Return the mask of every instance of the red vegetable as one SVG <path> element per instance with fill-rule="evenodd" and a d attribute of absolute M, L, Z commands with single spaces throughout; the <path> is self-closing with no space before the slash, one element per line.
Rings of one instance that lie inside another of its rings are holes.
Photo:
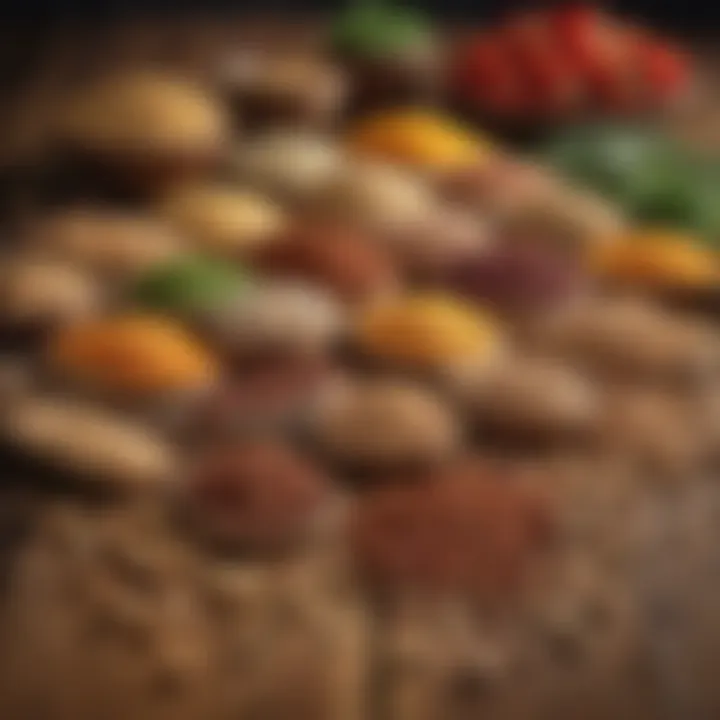
<path fill-rule="evenodd" d="M 525 60 L 532 59 L 535 51 L 540 50 L 545 51 L 552 48 L 555 42 L 555 38 L 548 14 L 544 12 L 530 12 L 517 14 L 508 22 L 500 32 L 516 57 Z"/>
<path fill-rule="evenodd" d="M 459 99 L 475 107 L 489 109 L 500 114 L 517 112 L 524 109 L 527 97 L 517 65 L 512 60 L 510 49 L 502 37 L 482 35 L 473 39 L 461 48 L 453 64 L 453 82 Z"/>
<path fill-rule="evenodd" d="M 639 46 L 639 58 L 643 79 L 656 99 L 660 101 L 665 101 L 677 98 L 685 89 L 689 83 L 690 71 L 689 64 L 683 53 L 669 45 L 658 41 L 649 40 Z"/>
<path fill-rule="evenodd" d="M 682 54 L 670 45 L 648 37 L 646 33 L 590 5 L 579 3 L 565 6 L 559 9 L 518 13 L 492 31 L 472 38 L 458 53 L 454 67 L 454 82 L 459 98 L 467 104 L 502 115 L 551 115 L 572 114 L 579 110 L 623 113 L 649 109 L 677 98 L 687 86 L 690 73 L 689 64 Z"/>
<path fill-rule="evenodd" d="M 581 108 L 585 99 L 585 91 L 583 79 L 573 67 L 565 59 L 552 49 L 546 50 L 538 48 L 527 66 L 526 70 L 535 108 L 544 114 L 557 115 L 574 112 Z"/>
<path fill-rule="evenodd" d="M 596 7 L 585 5 L 571 5 L 551 13 L 551 23 L 552 31 L 555 41 L 562 49 L 569 60 L 583 67 L 594 63 L 599 41 L 606 19 L 604 15 Z"/>
<path fill-rule="evenodd" d="M 512 19 L 501 32 L 502 42 L 506 43 L 510 60 L 518 70 L 523 80 L 522 84 L 528 97 L 527 107 L 540 114 L 556 114 L 571 111 L 578 106 L 582 93 L 582 80 L 572 63 L 568 62 L 562 51 L 558 49 L 556 34 L 549 15 L 544 12 L 522 13 Z"/>
<path fill-rule="evenodd" d="M 588 95 L 592 97 L 601 110 L 618 111 L 636 110 L 642 97 L 642 90 L 638 68 L 636 32 L 632 28 L 621 26 L 610 21 L 605 23 L 596 30 L 592 50 L 584 60 L 583 71 L 587 87 Z"/>

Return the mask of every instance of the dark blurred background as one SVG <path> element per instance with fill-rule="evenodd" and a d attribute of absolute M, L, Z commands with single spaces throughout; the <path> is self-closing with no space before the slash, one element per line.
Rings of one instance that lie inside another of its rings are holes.
<path fill-rule="evenodd" d="M 260 10 L 264 13 L 294 12 L 299 13 L 310 11 L 327 12 L 342 6 L 338 0 L 256 0 L 249 2 L 234 0 L 5 0 L 4 11 L 6 18 L 41 23 L 70 17 L 103 18 L 147 13 L 230 12 L 238 14 Z M 608 7 L 643 18 L 668 28 L 707 34 L 720 30 L 720 4 L 714 0 L 626 0 L 603 3 Z M 412 4 L 422 7 L 441 18 L 467 18 L 480 19 L 498 14 L 520 4 L 511 0 L 413 0 Z M 527 1 L 521 4 L 532 5 Z"/>

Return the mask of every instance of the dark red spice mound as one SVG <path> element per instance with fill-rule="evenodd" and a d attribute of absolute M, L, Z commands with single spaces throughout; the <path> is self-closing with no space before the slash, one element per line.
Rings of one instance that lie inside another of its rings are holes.
<path fill-rule="evenodd" d="M 227 438 L 236 438 L 249 431 L 291 426 L 301 420 L 303 414 L 332 371 L 332 366 L 323 358 L 307 357 L 264 355 L 243 363 L 237 369 L 234 377 L 195 404 L 186 415 L 187 422 L 181 422 L 180 435 L 188 441 L 201 443 Z"/>
<path fill-rule="evenodd" d="M 502 312 L 541 312 L 571 299 L 582 288 L 583 278 L 574 262 L 567 257 L 552 253 L 546 248 L 518 244 L 490 251 L 456 267 L 448 275 L 448 283 L 457 292 L 476 301 L 490 305 Z"/>
<path fill-rule="evenodd" d="M 332 223 L 317 222 L 298 226 L 276 242 L 268 244 L 255 258 L 257 267 L 272 275 L 302 279 L 323 286 L 347 301 L 360 300 L 393 284 L 395 280 L 395 270 L 391 258 L 371 239 L 357 232 Z"/>
<path fill-rule="evenodd" d="M 439 472 L 424 482 L 384 486 L 360 497 L 352 529 L 354 548 L 361 573 L 375 586 L 389 590 L 419 590 L 427 592 L 460 593 L 481 600 L 503 599 L 518 590 L 531 563 L 546 547 L 552 535 L 552 519 L 548 507 L 541 498 L 508 478 L 492 475 L 478 463 Z"/>
<path fill-rule="evenodd" d="M 329 484 L 327 478 L 310 463 L 290 448 L 272 440 L 255 439 L 233 446 L 225 445 L 207 450 L 194 469 L 189 480 L 188 509 L 193 524 L 208 538 L 223 545 L 255 550 L 276 550 L 287 546 L 302 537 L 327 495 Z"/>

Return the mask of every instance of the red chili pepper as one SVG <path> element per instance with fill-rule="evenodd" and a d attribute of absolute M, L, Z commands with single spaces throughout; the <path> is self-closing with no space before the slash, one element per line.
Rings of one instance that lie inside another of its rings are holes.
<path fill-rule="evenodd" d="M 584 79 L 578 71 L 560 54 L 550 48 L 543 49 L 539 47 L 527 58 L 524 71 L 528 80 L 528 88 L 539 112 L 554 115 L 577 112 L 581 106 L 586 96 Z"/>
<path fill-rule="evenodd" d="M 641 74 L 654 100 L 663 102 L 677 98 L 685 89 L 689 83 L 691 72 L 689 62 L 681 51 L 667 44 L 652 40 L 641 44 L 638 54 Z"/>
<path fill-rule="evenodd" d="M 526 102 L 526 96 L 521 77 L 513 60 L 508 47 L 501 36 L 492 35 L 476 38 L 460 50 L 453 65 L 452 74 L 454 87 L 459 98 L 481 109 L 487 109 L 499 113 L 510 113 L 521 110 Z"/>
<path fill-rule="evenodd" d="M 552 47 L 555 41 L 553 29 L 548 13 L 542 12 L 517 13 L 499 32 L 515 55 L 524 59 L 529 56 L 539 48 L 545 50 Z"/>
<path fill-rule="evenodd" d="M 453 66 L 453 84 L 459 97 L 473 106 L 506 116 L 521 113 L 551 115 L 576 112 L 589 102 L 602 112 L 634 112 L 676 98 L 688 84 L 690 73 L 689 63 L 682 53 L 673 47 L 648 37 L 642 30 L 617 20 L 591 4 L 577 3 L 548 11 L 532 11 L 519 13 L 493 31 L 476 36 L 459 51 Z"/>
<path fill-rule="evenodd" d="M 588 55 L 583 65 L 583 72 L 586 79 L 588 92 L 595 100 L 601 110 L 615 112 L 636 112 L 644 101 L 637 54 L 637 31 L 633 28 L 609 21 L 596 31 L 594 51 Z"/>
<path fill-rule="evenodd" d="M 581 64 L 594 62 L 598 44 L 598 35 L 607 21 L 607 17 L 598 9 L 590 5 L 577 4 L 564 7 L 551 14 L 551 26 L 555 41 L 560 48 L 567 54 L 569 60 Z"/>

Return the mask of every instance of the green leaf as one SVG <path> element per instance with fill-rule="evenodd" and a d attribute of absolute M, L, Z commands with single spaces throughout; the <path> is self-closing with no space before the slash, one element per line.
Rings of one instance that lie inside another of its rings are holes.
<path fill-rule="evenodd" d="M 231 298 L 241 291 L 247 283 L 247 276 L 234 265 L 220 261 L 197 257 L 192 257 L 173 261 L 150 270 L 136 283 L 132 295 L 135 302 L 144 307 L 154 310 L 184 315 L 207 311 Z"/>
<path fill-rule="evenodd" d="M 556 139 L 545 148 L 545 158 L 567 176 L 599 192 L 620 205 L 639 222 L 662 225 L 697 233 L 709 241 L 720 242 L 720 160 L 694 157 L 689 151 L 658 131 L 634 126 L 604 125 L 577 128 Z"/>
<path fill-rule="evenodd" d="M 644 203 L 657 192 L 663 193 L 667 178 L 673 177 L 679 154 L 674 144 L 658 133 L 631 127 L 609 125 L 580 128 L 552 143 L 548 150 L 547 158 L 564 174 L 616 201 L 627 209 Z"/>
<path fill-rule="evenodd" d="M 431 24 L 423 14 L 412 10 L 385 5 L 380 2 L 365 2 L 352 7 L 337 19 L 331 34 L 333 46 L 340 51 L 380 58 L 410 49 L 432 45 L 435 35 Z"/>
<path fill-rule="evenodd" d="M 707 240 L 715 244 L 720 242 L 720 165 L 714 164 L 698 168 L 697 175 L 693 180 L 692 189 L 694 204 L 694 229 Z"/>

